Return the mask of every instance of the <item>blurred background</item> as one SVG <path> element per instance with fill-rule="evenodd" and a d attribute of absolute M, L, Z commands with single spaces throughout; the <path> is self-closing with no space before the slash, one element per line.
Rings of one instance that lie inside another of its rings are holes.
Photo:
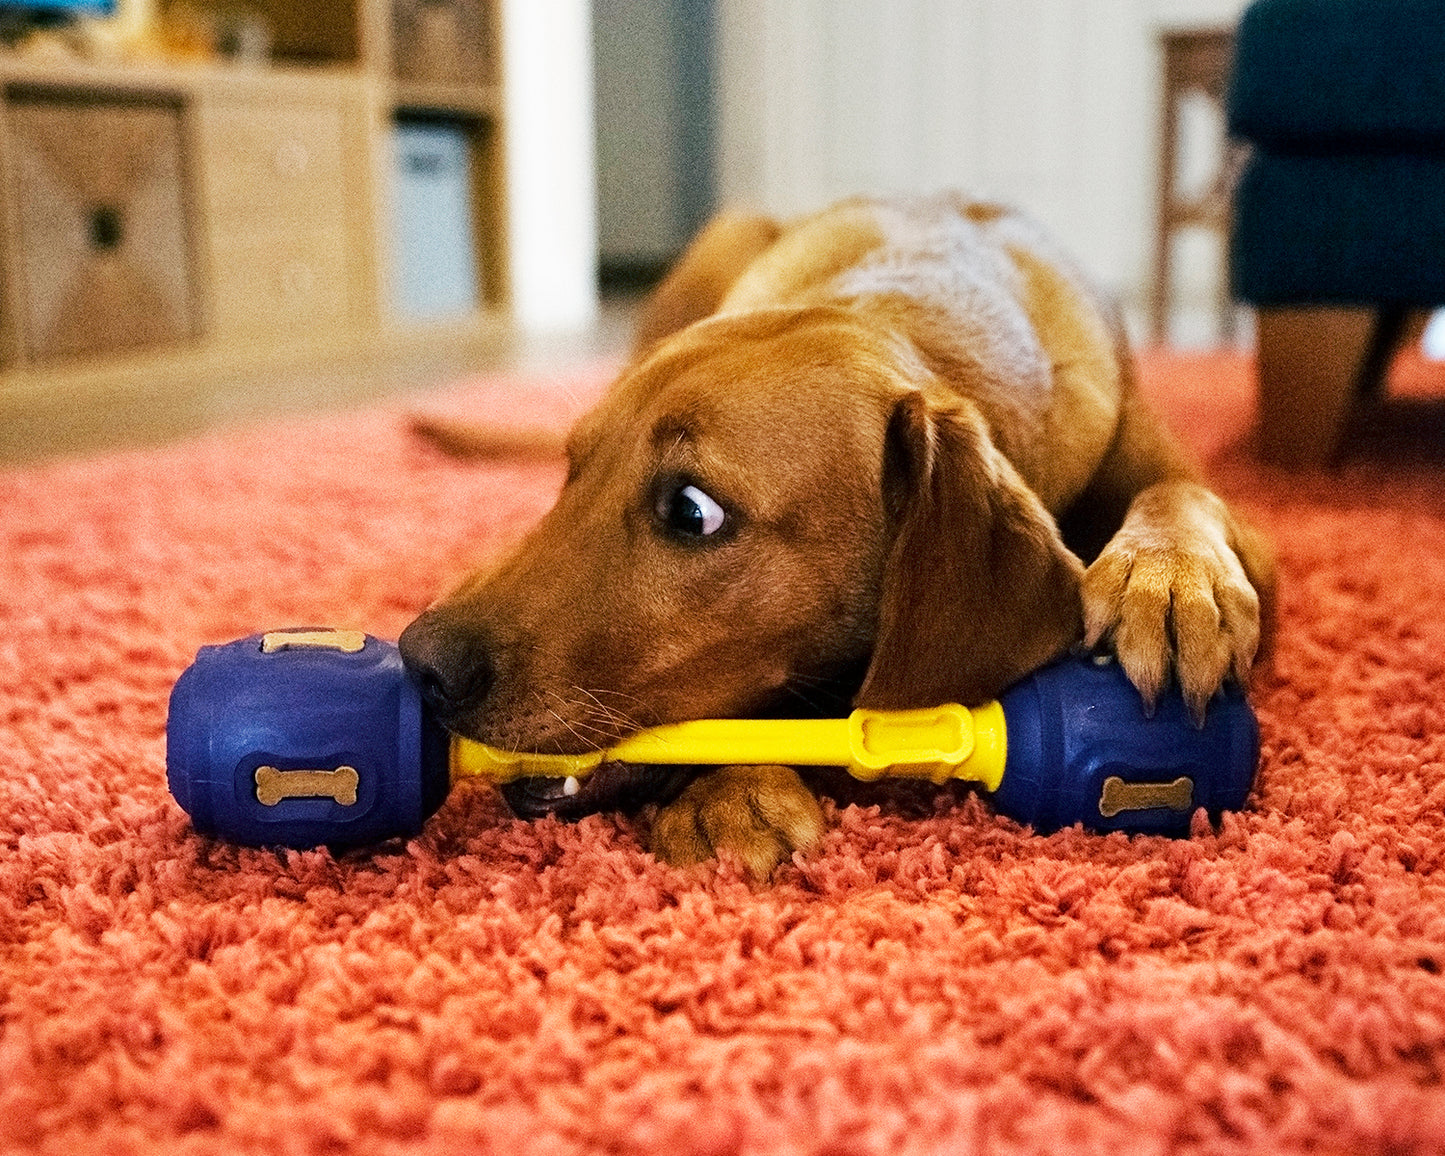
<path fill-rule="evenodd" d="M 960 188 L 1019 205 L 1041 219 L 1126 306 L 1135 341 L 1197 347 L 1249 343 L 1251 319 L 1227 299 L 1225 256 L 1228 196 L 1240 155 L 1225 139 L 1222 98 L 1241 0 L 7 0 L 0 4 L 0 189 L 0 455 L 5 461 L 159 439 L 222 422 L 360 400 L 484 373 L 541 369 L 621 356 L 634 304 L 717 206 L 735 205 L 791 216 L 851 194 Z"/>

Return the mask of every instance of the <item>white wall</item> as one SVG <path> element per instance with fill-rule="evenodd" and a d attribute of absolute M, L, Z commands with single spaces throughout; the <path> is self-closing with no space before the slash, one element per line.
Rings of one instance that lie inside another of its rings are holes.
<path fill-rule="evenodd" d="M 1244 7 L 1244 0 L 718 0 L 720 198 L 787 216 L 853 193 L 961 187 L 1022 206 L 1044 221 L 1105 284 L 1136 307 L 1147 293 L 1155 210 L 1160 64 L 1156 36 L 1163 25 L 1230 25 Z"/>
<path fill-rule="evenodd" d="M 508 251 L 513 311 L 519 323 L 535 330 L 578 328 L 591 323 L 597 316 L 596 262 L 597 240 L 592 78 L 592 29 L 590 0 L 503 0 L 502 8 Z"/>
<path fill-rule="evenodd" d="M 671 258 L 685 242 L 674 212 L 679 108 L 677 102 L 670 10 L 663 4 L 633 0 L 594 0 L 599 228 L 599 248 L 604 259 L 645 264 Z"/>
<path fill-rule="evenodd" d="M 714 0 L 593 0 L 597 139 L 599 244 L 603 268 L 649 267 L 672 260 L 712 212 L 713 128 L 711 76 L 714 71 L 712 44 Z"/>

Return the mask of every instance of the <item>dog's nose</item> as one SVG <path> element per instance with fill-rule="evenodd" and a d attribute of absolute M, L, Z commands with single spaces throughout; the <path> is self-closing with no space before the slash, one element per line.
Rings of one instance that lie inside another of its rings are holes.
<path fill-rule="evenodd" d="M 443 721 L 485 698 L 496 676 L 489 645 L 481 632 L 462 626 L 440 613 L 429 611 L 416 618 L 401 634 L 399 646 L 404 664 L 417 684 L 426 703 Z"/>

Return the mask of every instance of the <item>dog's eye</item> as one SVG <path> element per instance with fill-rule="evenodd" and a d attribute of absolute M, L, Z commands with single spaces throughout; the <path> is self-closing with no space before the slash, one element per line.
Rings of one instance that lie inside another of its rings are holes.
<path fill-rule="evenodd" d="M 656 501 L 655 513 L 665 527 L 676 534 L 694 537 L 710 536 L 721 530 L 726 520 L 726 513 L 717 501 L 694 485 L 685 485 L 661 494 Z"/>

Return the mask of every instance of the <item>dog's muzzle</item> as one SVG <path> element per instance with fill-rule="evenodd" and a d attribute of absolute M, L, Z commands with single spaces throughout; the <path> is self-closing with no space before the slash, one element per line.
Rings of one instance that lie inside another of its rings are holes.
<path fill-rule="evenodd" d="M 696 768 L 675 766 L 651 766 L 604 762 L 585 778 L 571 779 L 540 777 L 518 779 L 501 786 L 500 790 L 509 807 L 520 817 L 531 819 L 553 815 L 570 819 L 605 810 L 632 811 L 651 803 L 665 803 L 675 798 L 696 774 Z"/>

